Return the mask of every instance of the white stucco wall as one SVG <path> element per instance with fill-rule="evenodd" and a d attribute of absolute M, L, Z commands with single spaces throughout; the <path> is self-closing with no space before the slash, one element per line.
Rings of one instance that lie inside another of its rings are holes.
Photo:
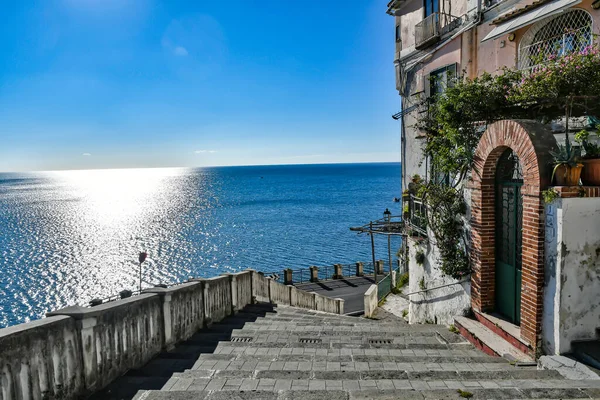
<path fill-rule="evenodd" d="M 562 354 L 570 351 L 571 341 L 575 340 L 595 338 L 596 328 L 600 327 L 600 198 L 571 198 L 557 200 L 552 204 L 546 206 L 545 250 L 545 277 L 542 337 L 544 351 L 549 354 Z"/>
<path fill-rule="evenodd" d="M 455 316 L 464 315 L 470 310 L 470 281 L 464 283 L 441 288 L 410 296 L 409 311 L 409 324 L 424 323 L 452 324 Z M 437 267 L 438 252 L 437 247 L 426 241 L 419 245 L 414 239 L 409 238 L 409 289 L 407 293 L 420 291 L 420 282 L 423 277 L 426 288 L 433 288 L 458 281 L 443 274 Z M 417 264 L 415 255 L 420 249 L 425 253 L 426 259 L 423 265 Z"/>

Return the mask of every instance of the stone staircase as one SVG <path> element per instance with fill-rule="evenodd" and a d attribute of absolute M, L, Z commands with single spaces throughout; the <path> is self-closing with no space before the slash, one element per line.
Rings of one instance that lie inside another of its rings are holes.
<path fill-rule="evenodd" d="M 537 399 L 600 398 L 600 384 L 598 380 L 567 380 L 554 370 L 539 370 L 535 367 L 518 367 L 502 358 L 486 355 L 444 326 L 434 325 L 408 325 L 401 321 L 389 319 L 381 321 L 335 315 L 281 306 L 271 310 L 270 306 L 252 305 L 237 315 L 248 321 L 244 325 L 232 330 L 230 341 L 220 341 L 213 353 L 202 353 L 189 369 L 174 374 L 160 390 L 139 391 L 135 400 L 174 399 L 329 399 L 390 399 L 515 398 Z"/>

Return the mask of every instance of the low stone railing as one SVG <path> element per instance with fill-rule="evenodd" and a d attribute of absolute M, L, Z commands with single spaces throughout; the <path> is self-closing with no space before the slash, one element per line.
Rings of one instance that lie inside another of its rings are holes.
<path fill-rule="evenodd" d="M 372 317 L 378 305 L 378 285 L 371 285 L 367 290 L 364 295 L 363 300 L 364 298 L 364 317 Z"/>
<path fill-rule="evenodd" d="M 257 301 L 287 305 L 339 314 L 344 313 L 344 301 L 302 291 L 292 286 L 286 286 L 251 270 L 207 279 L 199 279 L 167 288 L 146 289 L 140 295 L 91 307 L 74 306 L 49 313 L 47 318 L 6 328 L 0 330 L 0 399 L 5 400 L 74 398 L 83 397 L 99 390 L 130 369 L 141 367 L 159 353 L 190 337 L 201 328 L 211 325 Z"/>

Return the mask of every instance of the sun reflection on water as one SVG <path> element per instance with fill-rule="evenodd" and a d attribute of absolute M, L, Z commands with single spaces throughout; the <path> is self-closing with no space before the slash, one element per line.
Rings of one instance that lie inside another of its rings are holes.
<path fill-rule="evenodd" d="M 234 272 L 247 268 L 268 271 L 370 259 L 370 248 L 363 238 L 349 232 L 348 227 L 361 223 L 390 205 L 398 172 L 394 166 L 292 166 L 186 169 L 136 169 L 73 171 L 20 174 L 0 174 L 0 327 L 42 317 L 45 312 L 74 304 L 83 304 L 95 297 L 105 297 L 138 286 L 138 253 L 146 250 L 150 259 L 143 267 L 144 286 L 181 281 L 191 277 L 209 277 L 226 272 Z"/>

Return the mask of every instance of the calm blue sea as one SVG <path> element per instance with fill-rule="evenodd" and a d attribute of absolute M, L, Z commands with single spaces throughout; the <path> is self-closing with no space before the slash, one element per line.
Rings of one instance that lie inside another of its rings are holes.
<path fill-rule="evenodd" d="M 369 238 L 349 231 L 349 226 L 357 226 L 381 217 L 386 207 L 399 215 L 399 205 L 392 200 L 400 194 L 400 163 L 322 165 L 234 167 L 191 169 L 134 169 L 0 174 L 0 328 L 42 317 L 47 311 L 74 304 L 82 304 L 95 297 L 106 297 L 126 288 L 135 289 L 138 284 L 137 259 L 139 251 L 147 251 L 150 259 L 143 267 L 144 286 L 181 281 L 191 277 L 210 277 L 221 273 L 253 268 L 265 272 L 371 259 Z M 379 238 L 377 258 L 385 258 L 387 253 L 386 240 Z"/>

